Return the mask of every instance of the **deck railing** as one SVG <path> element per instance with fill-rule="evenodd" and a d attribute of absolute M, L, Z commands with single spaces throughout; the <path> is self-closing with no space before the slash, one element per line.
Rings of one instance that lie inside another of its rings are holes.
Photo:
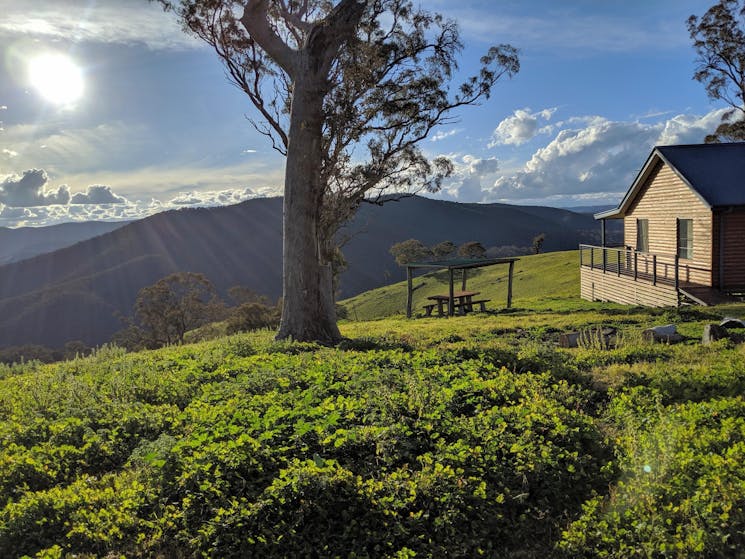
<path fill-rule="evenodd" d="M 642 252 L 625 247 L 604 247 L 589 245 L 580 245 L 580 266 L 600 270 L 606 273 L 629 277 L 636 281 L 647 281 L 655 285 L 661 284 L 670 286 L 677 290 L 680 284 L 680 263 L 678 255 L 671 255 Z"/>

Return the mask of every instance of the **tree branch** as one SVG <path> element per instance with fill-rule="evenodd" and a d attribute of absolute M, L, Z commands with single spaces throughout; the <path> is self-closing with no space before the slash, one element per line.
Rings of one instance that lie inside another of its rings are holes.
<path fill-rule="evenodd" d="M 289 47 L 269 25 L 268 14 L 268 0 L 246 0 L 240 21 L 248 33 L 286 73 L 294 78 L 297 68 L 297 51 Z"/>

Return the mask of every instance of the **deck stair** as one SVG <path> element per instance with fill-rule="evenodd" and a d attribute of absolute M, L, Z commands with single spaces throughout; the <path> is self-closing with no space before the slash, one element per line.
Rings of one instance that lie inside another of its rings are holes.
<path fill-rule="evenodd" d="M 706 286 L 681 286 L 679 289 L 681 295 L 696 304 L 708 306 L 737 302 L 741 300 L 712 287 Z"/>

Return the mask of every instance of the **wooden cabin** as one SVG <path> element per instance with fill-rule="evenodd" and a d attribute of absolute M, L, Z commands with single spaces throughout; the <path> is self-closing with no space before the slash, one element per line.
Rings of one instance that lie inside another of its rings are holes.
<path fill-rule="evenodd" d="M 602 223 L 602 246 L 580 245 L 581 295 L 584 299 L 654 306 L 675 306 L 684 302 L 715 304 L 727 300 L 731 294 L 745 294 L 745 143 L 657 146 L 652 152 L 618 207 L 595 215 Z M 606 219 L 622 219 L 624 227 L 624 246 L 606 247 L 604 232 Z"/>

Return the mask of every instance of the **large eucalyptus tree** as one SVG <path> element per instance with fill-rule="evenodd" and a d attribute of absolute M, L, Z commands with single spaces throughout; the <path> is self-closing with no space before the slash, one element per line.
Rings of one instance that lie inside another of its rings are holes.
<path fill-rule="evenodd" d="M 708 95 L 711 99 L 724 101 L 730 108 L 723 116 L 721 122 L 714 133 L 707 136 L 705 140 L 708 143 L 745 140 L 745 0 L 720 0 L 700 17 L 693 15 L 689 17 L 687 24 L 697 57 L 694 79 L 704 84 Z"/>
<path fill-rule="evenodd" d="M 481 71 L 454 89 L 450 87 L 461 46 L 457 24 L 416 7 L 407 0 L 157 0 L 177 15 L 186 30 L 212 46 L 223 64 L 230 80 L 246 94 L 258 112 L 251 124 L 271 141 L 274 148 L 286 156 L 283 233 L 283 313 L 277 337 L 333 343 L 340 339 L 333 300 L 332 263 L 337 257 L 335 234 L 364 201 L 381 202 L 386 194 L 440 189 L 442 180 L 453 172 L 453 164 L 445 158 L 427 159 L 418 145 L 435 127 L 452 121 L 452 110 L 485 99 L 500 76 L 512 76 L 520 69 L 516 50 L 507 44 L 493 47 L 481 58 Z"/>

